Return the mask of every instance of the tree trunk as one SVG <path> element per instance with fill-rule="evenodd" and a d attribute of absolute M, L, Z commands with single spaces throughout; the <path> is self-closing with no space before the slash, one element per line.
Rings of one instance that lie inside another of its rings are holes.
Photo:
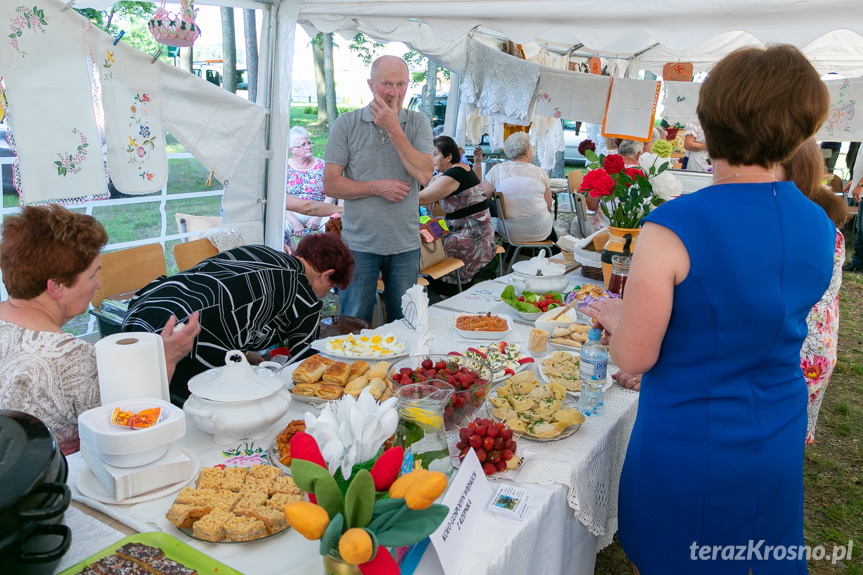
<path fill-rule="evenodd" d="M 326 96 L 326 85 L 324 73 L 324 63 L 323 34 L 319 33 L 312 41 L 314 62 L 317 99 L 317 123 L 322 124 L 327 123 Z"/>
<path fill-rule="evenodd" d="M 234 15 L 233 8 L 225 7 L 220 8 L 222 28 L 223 62 L 222 67 L 222 87 L 229 92 L 236 93 L 236 48 L 234 26 Z"/>
<path fill-rule="evenodd" d="M 258 77 L 258 53 L 256 27 L 256 16 L 255 9 L 246 9 L 243 11 L 244 17 L 244 27 L 247 75 L 249 101 L 256 102 Z"/>
<path fill-rule="evenodd" d="M 327 122 L 329 128 L 338 116 L 336 104 L 336 96 L 334 79 L 333 50 L 333 33 L 326 33 L 323 39 L 324 65 L 324 72 L 326 96 L 326 102 Z"/>
<path fill-rule="evenodd" d="M 190 73 L 193 73 L 193 47 L 184 47 L 179 49 L 179 67 L 185 70 Z"/>
<path fill-rule="evenodd" d="M 426 84 L 423 90 L 424 94 L 424 112 L 432 124 L 434 119 L 436 94 L 436 79 L 437 67 L 431 59 L 427 60 Z"/>

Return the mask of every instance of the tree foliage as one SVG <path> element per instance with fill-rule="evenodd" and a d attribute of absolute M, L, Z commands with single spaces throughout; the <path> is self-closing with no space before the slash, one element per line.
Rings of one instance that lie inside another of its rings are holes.
<path fill-rule="evenodd" d="M 403 55 L 403 58 L 407 64 L 410 72 L 410 81 L 413 86 L 424 84 L 426 79 L 428 64 L 428 58 L 413 50 L 410 50 Z M 438 72 L 445 80 L 449 81 L 450 77 L 449 69 L 438 67 Z"/>
<path fill-rule="evenodd" d="M 363 62 L 369 67 L 371 64 L 385 46 L 384 43 L 373 41 L 362 33 L 358 33 L 353 38 L 348 48 L 364 61 Z"/>
<path fill-rule="evenodd" d="M 162 48 L 160 59 L 169 62 L 167 51 L 163 45 L 157 43 L 147 28 L 147 24 L 157 7 L 152 2 L 120 1 L 101 11 L 90 8 L 74 9 L 79 13 L 89 19 L 94 25 L 108 33 L 116 36 L 122 29 L 124 33 L 121 41 L 145 53 L 154 54 Z"/>

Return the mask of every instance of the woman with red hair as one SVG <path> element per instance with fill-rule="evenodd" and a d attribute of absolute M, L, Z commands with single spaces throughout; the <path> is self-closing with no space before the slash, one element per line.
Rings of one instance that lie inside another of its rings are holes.
<path fill-rule="evenodd" d="M 263 245 L 241 246 L 218 254 L 181 273 L 155 280 L 138 292 L 130 304 L 123 326 L 124 331 L 158 332 L 166 317 L 172 314 L 182 321 L 195 311 L 200 310 L 201 333 L 195 339 L 191 353 L 178 364 L 170 385 L 172 400 L 179 403 L 190 395 L 186 384 L 190 378 L 210 368 L 224 366 L 226 352 L 235 349 L 247 352 L 251 364 L 263 359 L 254 352 L 285 344 L 293 357 L 301 357 L 311 351 L 310 344 L 317 338 L 322 297 L 333 287 L 345 288 L 349 284 L 354 267 L 354 259 L 344 242 L 336 234 L 318 233 L 303 238 L 292 256 Z"/>

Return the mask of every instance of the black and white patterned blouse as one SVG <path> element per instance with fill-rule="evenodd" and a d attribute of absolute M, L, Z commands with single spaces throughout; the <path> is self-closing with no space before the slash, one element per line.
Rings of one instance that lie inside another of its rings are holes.
<path fill-rule="evenodd" d="M 306 355 L 318 334 L 319 316 L 322 304 L 312 289 L 300 260 L 263 245 L 252 245 L 234 248 L 216 255 L 183 272 L 155 280 L 139 291 L 131 302 L 123 326 L 123 331 L 142 331 L 159 333 L 172 314 L 182 323 L 195 311 L 200 311 L 201 331 L 195 341 L 190 355 L 179 363 L 171 382 L 171 393 L 186 398 L 189 394 L 186 385 L 189 378 L 210 368 L 224 366 L 226 352 L 230 350 L 253 351 L 263 350 L 286 341 L 292 357 Z"/>

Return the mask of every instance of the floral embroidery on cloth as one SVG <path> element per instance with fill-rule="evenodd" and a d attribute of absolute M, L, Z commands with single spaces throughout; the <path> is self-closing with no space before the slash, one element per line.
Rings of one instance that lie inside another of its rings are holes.
<path fill-rule="evenodd" d="M 53 162 L 57 166 L 58 176 L 65 176 L 68 174 L 77 174 L 81 169 L 87 155 L 87 148 L 89 145 L 84 134 L 75 127 L 71 132 L 78 135 L 80 139 L 74 154 L 68 153 L 56 153 L 60 160 Z"/>
<path fill-rule="evenodd" d="M 255 465 L 266 465 L 268 461 L 266 450 L 260 447 L 255 447 L 253 443 L 245 443 L 231 450 L 225 450 L 221 453 L 227 460 L 223 463 L 215 467 L 251 467 Z"/>
<path fill-rule="evenodd" d="M 837 361 L 837 354 L 839 319 L 839 308 L 838 293 L 841 286 L 842 276 L 841 270 L 845 257 L 845 242 L 841 232 L 837 230 L 832 278 L 828 289 L 808 314 L 807 319 L 808 332 L 801 349 L 801 367 L 807 384 L 809 396 L 806 444 L 813 444 L 815 427 L 823 396 Z"/>
<path fill-rule="evenodd" d="M 857 102 L 863 99 L 863 78 L 844 78 L 846 79 L 828 80 L 824 81 L 830 96 L 830 103 L 827 119 L 815 136 L 819 140 L 837 140 L 848 141 L 859 140 L 863 135 L 863 116 L 857 113 Z"/>
<path fill-rule="evenodd" d="M 115 46 L 113 37 L 93 28 L 87 31 L 88 44 L 93 47 L 93 59 L 99 69 L 98 77 L 101 81 L 102 93 L 101 101 L 104 109 L 108 172 L 113 183 L 123 193 L 133 195 L 149 194 L 160 191 L 166 183 L 168 169 L 162 115 L 162 100 L 160 86 L 160 68 L 151 64 L 149 55 L 127 49 L 122 43 Z"/>
<path fill-rule="evenodd" d="M 856 107 L 856 100 L 848 98 L 846 93 L 850 84 L 850 80 L 844 79 L 839 90 L 839 99 L 835 104 L 831 103 L 826 121 L 825 128 L 829 136 L 842 133 L 843 134 L 851 131 L 850 122 L 854 118 Z"/>
<path fill-rule="evenodd" d="M 22 57 L 26 57 L 28 53 L 19 49 L 18 38 L 22 36 L 25 28 L 37 32 L 45 33 L 43 26 L 49 25 L 45 19 L 43 10 L 34 5 L 32 9 L 20 5 L 15 11 L 19 14 L 10 20 L 10 25 L 11 33 L 9 34 L 10 44 Z"/>
<path fill-rule="evenodd" d="M 150 133 L 147 104 L 151 99 L 145 92 L 134 95 L 133 103 L 130 107 L 130 132 L 134 133 L 137 128 L 137 136 L 129 135 L 129 145 L 126 150 L 129 155 L 128 163 L 135 166 L 140 177 L 148 181 L 153 181 L 154 174 L 145 167 L 150 157 L 150 153 L 155 149 L 155 143 L 158 137 Z"/>

